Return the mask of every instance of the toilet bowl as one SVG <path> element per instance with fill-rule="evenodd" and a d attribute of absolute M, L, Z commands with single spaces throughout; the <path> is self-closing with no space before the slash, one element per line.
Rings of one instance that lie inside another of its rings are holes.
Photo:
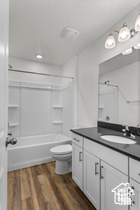
<path fill-rule="evenodd" d="M 72 146 L 69 144 L 65 144 L 67 145 L 61 145 L 54 147 L 50 149 L 51 155 L 56 161 L 55 169 L 55 173 L 61 175 L 66 174 L 70 172 L 71 172 L 72 168 Z"/>

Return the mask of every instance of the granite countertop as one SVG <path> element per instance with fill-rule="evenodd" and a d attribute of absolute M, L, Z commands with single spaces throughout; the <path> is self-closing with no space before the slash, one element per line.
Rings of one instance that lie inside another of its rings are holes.
<path fill-rule="evenodd" d="M 123 138 L 123 133 L 119 131 L 114 130 L 101 127 L 91 127 L 89 128 L 71 129 L 72 132 L 84 137 L 90 140 L 105 146 L 109 148 L 119 152 L 130 157 L 139 161 L 140 161 L 140 136 L 136 136 L 136 137 L 135 141 L 138 143 L 132 144 L 125 144 L 113 143 L 102 139 L 100 136 L 105 134 L 114 135 L 122 136 Z"/>

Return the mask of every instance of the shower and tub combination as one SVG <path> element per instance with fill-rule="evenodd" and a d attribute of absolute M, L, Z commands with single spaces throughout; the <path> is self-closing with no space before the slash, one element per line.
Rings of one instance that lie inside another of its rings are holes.
<path fill-rule="evenodd" d="M 53 85 L 24 82 L 16 81 L 9 81 L 9 94 L 8 117 L 8 131 L 12 133 L 12 136 L 17 138 L 17 144 L 13 146 L 9 144 L 8 151 L 8 169 L 9 171 L 35 165 L 52 161 L 55 159 L 61 169 L 59 171 L 56 166 L 56 173 L 61 174 L 68 173 L 71 169 L 71 165 L 72 147 L 71 149 L 72 140 L 70 132 L 72 121 L 72 82 L 66 84 L 60 85 Z M 56 160 L 56 154 L 60 156 L 63 160 L 59 161 Z M 64 153 L 66 157 L 66 153 L 68 152 L 69 159 L 64 159 Z M 70 165 L 66 170 L 66 162 Z"/>

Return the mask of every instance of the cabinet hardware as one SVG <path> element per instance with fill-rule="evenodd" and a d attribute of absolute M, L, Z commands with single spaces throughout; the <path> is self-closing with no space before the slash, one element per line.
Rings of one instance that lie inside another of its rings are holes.
<path fill-rule="evenodd" d="M 6 144 L 5 142 L 6 146 L 6 148 L 9 144 L 14 145 L 17 143 L 17 139 L 16 138 L 12 138 L 8 137 L 6 139 Z"/>
<path fill-rule="evenodd" d="M 101 179 L 105 178 L 102 176 L 102 169 L 105 167 L 101 166 L 100 167 L 100 179 Z"/>
<path fill-rule="evenodd" d="M 140 176 L 140 173 L 137 174 Z"/>
<path fill-rule="evenodd" d="M 132 201 L 131 204 L 132 207 L 135 203 L 135 201 Z"/>
<path fill-rule="evenodd" d="M 79 162 L 82 161 L 82 152 L 79 152 Z"/>
<path fill-rule="evenodd" d="M 95 175 L 99 174 L 97 171 L 97 167 L 98 163 L 97 161 L 95 164 Z"/>
<path fill-rule="evenodd" d="M 78 142 L 81 141 L 75 138 L 72 139 Z"/>
<path fill-rule="evenodd" d="M 135 189 L 132 185 L 131 189 L 134 190 Z"/>

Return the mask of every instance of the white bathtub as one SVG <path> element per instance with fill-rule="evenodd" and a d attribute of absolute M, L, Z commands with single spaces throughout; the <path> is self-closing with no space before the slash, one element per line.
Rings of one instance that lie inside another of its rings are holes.
<path fill-rule="evenodd" d="M 43 163 L 52 161 L 53 159 L 50 154 L 50 149 L 55 146 L 65 144 L 72 144 L 72 139 L 65 136 L 61 134 L 50 134 L 48 135 L 42 135 L 25 137 L 21 137 L 17 138 L 17 144 L 13 146 L 11 145 L 8 146 L 8 170 L 10 171 L 35 165 Z"/>

